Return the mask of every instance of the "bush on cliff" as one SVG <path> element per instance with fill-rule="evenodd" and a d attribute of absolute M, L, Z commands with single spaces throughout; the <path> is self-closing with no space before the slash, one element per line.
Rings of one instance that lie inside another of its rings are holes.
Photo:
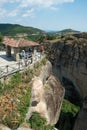
<path fill-rule="evenodd" d="M 34 112 L 29 121 L 29 122 L 31 126 L 31 128 L 35 129 L 36 130 L 53 130 L 54 127 L 50 125 L 46 125 L 46 119 L 40 116 L 39 113 Z"/>
<path fill-rule="evenodd" d="M 57 126 L 59 129 L 60 130 L 72 130 L 73 124 L 76 116 L 80 108 L 77 106 L 71 103 L 67 100 L 64 99 L 63 102 L 61 112 L 59 121 L 57 125 Z"/>

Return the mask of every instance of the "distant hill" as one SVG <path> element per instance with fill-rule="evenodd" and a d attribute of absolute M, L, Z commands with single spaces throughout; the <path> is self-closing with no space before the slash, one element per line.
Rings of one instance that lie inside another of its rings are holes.
<path fill-rule="evenodd" d="M 79 34 L 81 32 L 79 31 L 78 31 L 70 29 L 66 29 L 59 31 L 55 30 L 51 31 L 53 30 L 48 30 L 47 32 L 46 39 L 49 40 L 55 40 L 69 34 L 69 35 L 74 34 Z"/>
<path fill-rule="evenodd" d="M 81 32 L 76 30 L 70 29 L 66 29 L 62 30 L 54 33 L 57 34 L 61 35 L 70 34 L 76 34 Z"/>
<path fill-rule="evenodd" d="M 5 36 L 15 36 L 16 35 L 23 36 L 32 35 L 30 34 L 34 35 L 43 34 L 44 32 L 44 31 L 33 27 L 29 27 L 16 24 L 0 24 L 0 33 Z"/>
<path fill-rule="evenodd" d="M 78 31 L 71 29 L 63 29 L 65 30 L 57 31 L 52 31 L 48 32 L 49 34 L 54 36 L 57 37 L 58 35 L 58 37 L 63 35 L 70 34 L 77 34 L 81 32 L 79 31 Z"/>

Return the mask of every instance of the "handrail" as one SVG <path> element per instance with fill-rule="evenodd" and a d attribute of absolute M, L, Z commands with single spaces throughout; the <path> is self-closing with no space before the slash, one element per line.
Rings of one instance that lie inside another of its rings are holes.
<path fill-rule="evenodd" d="M 3 66 L 0 66 L 0 79 L 4 77 L 8 77 L 7 76 L 12 74 L 18 71 L 24 70 L 24 69 L 32 64 L 33 64 L 39 61 L 40 59 L 41 61 L 41 57 L 35 56 L 33 57 L 31 57 L 24 60 L 20 60 L 19 62 L 14 63 Z"/>

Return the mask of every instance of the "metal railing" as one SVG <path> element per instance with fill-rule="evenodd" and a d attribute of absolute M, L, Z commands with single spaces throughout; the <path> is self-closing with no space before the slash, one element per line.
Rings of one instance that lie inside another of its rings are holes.
<path fill-rule="evenodd" d="M 17 62 L 3 66 L 0 66 L 0 78 L 7 77 L 7 76 L 12 74 L 18 71 L 22 71 L 23 70 L 27 67 L 30 66 L 35 63 L 41 60 L 41 56 L 37 54 L 36 56 L 33 56 L 29 58 L 20 60 L 21 61 Z"/>

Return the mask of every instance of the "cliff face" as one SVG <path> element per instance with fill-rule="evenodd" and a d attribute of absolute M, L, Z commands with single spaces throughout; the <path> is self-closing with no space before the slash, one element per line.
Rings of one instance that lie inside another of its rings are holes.
<path fill-rule="evenodd" d="M 50 42 L 50 43 L 46 45 L 47 52 L 48 57 L 53 64 L 54 68 L 54 72 L 55 72 L 58 77 L 59 75 L 60 80 L 63 82 L 64 79 L 66 79 L 73 83 L 74 87 L 75 85 L 75 90 L 83 97 L 85 97 L 87 94 L 87 33 L 83 33 L 79 34 L 67 35 L 56 41 Z"/>
<path fill-rule="evenodd" d="M 64 96 L 64 89 L 60 83 L 56 78 L 56 77 L 52 75 L 52 67 L 50 62 L 47 62 L 45 66 L 44 65 L 39 76 L 34 78 L 33 81 L 31 96 L 31 104 L 29 108 L 28 113 L 26 115 L 26 119 L 24 120 L 28 120 L 31 116 L 34 113 L 32 112 L 36 112 L 40 113 L 41 116 L 46 118 L 47 120 L 47 124 L 51 124 L 52 125 L 56 124 L 59 118 L 62 102 L 62 100 Z"/>
<path fill-rule="evenodd" d="M 66 35 L 55 41 L 50 41 L 50 43 L 48 44 L 46 44 L 47 54 L 48 58 L 49 58 L 53 65 L 53 68 L 54 72 L 60 80 L 64 85 L 65 89 L 65 97 L 69 99 L 72 103 L 76 103 L 78 104 L 80 100 L 80 97 L 85 98 L 85 100 L 83 104 L 83 106 L 80 111 L 77 117 L 74 128 L 73 130 L 87 130 L 87 33 L 80 33 L 78 34 Z"/>
<path fill-rule="evenodd" d="M 83 106 L 80 111 L 77 117 L 74 128 L 73 130 L 87 130 L 87 97 L 86 97 L 83 103 Z"/>

